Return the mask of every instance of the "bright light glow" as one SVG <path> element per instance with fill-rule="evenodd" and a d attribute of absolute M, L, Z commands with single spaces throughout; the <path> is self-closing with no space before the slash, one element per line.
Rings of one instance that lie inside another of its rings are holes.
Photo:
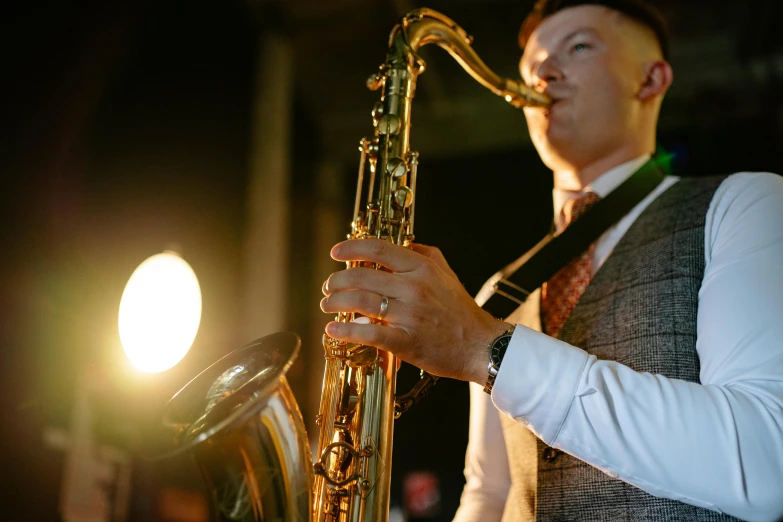
<path fill-rule="evenodd" d="M 194 341 L 200 322 L 202 306 L 201 294 L 197 277 L 188 263 L 175 253 L 169 251 L 149 257 L 133 272 L 124 290 L 119 309 L 119 332 L 124 351 L 133 365 L 143 371 L 151 373 L 164 371 L 174 366 L 185 356 Z"/>

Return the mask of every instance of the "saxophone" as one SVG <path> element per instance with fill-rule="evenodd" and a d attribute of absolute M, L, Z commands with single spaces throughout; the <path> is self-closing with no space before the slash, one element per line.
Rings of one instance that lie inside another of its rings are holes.
<path fill-rule="evenodd" d="M 310 460 L 304 421 L 284 375 L 299 351 L 299 338 L 293 333 L 278 333 L 259 339 L 219 360 L 187 384 L 166 406 L 163 423 L 177 431 L 175 451 L 191 450 L 209 487 L 215 517 L 222 521 L 260 521 L 375 522 L 388 520 L 391 468 L 393 421 L 425 395 L 438 378 L 422 372 L 422 379 L 409 393 L 395 397 L 397 358 L 391 353 L 369 346 L 346 343 L 324 335 L 323 344 L 326 359 L 320 408 L 316 421 L 320 431 L 314 464 Z M 549 97 L 516 81 L 498 76 L 484 64 L 471 47 L 471 37 L 451 19 L 433 10 L 423 8 L 407 13 L 391 32 L 386 60 L 366 84 L 372 90 L 381 90 L 381 96 L 372 111 L 375 135 L 361 140 L 357 188 L 349 239 L 378 238 L 408 247 L 414 239 L 414 217 L 418 156 L 409 146 L 411 105 L 418 75 L 425 71 L 425 63 L 416 52 L 422 45 L 435 44 L 447 51 L 474 79 L 516 107 L 549 105 Z M 384 268 L 368 262 L 348 262 L 347 267 Z M 356 320 L 356 314 L 340 313 L 335 320 L 345 322 Z"/>

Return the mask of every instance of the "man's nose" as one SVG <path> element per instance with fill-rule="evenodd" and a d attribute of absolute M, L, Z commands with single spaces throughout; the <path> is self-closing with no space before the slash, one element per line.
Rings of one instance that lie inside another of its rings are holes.
<path fill-rule="evenodd" d="M 533 78 L 535 86 L 545 87 L 552 82 L 562 81 L 564 78 L 564 74 L 555 55 L 550 55 L 543 60 L 535 72 L 534 78 Z"/>

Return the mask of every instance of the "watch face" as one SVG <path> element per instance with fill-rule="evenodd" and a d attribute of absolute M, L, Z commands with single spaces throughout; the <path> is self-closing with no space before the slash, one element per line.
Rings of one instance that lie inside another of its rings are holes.
<path fill-rule="evenodd" d="M 491 348 L 490 353 L 490 360 L 492 364 L 495 368 L 499 368 L 501 362 L 504 356 L 508 346 L 511 339 L 511 335 L 504 335 L 496 339 Z"/>

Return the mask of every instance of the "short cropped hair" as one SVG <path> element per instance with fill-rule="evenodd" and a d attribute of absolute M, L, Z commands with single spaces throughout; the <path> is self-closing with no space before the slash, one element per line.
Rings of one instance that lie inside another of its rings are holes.
<path fill-rule="evenodd" d="M 643 0 L 538 0 L 530 13 L 524 21 L 519 33 L 519 46 L 523 49 L 535 29 L 548 17 L 564 9 L 584 5 L 594 5 L 603 6 L 618 12 L 640 23 L 653 31 L 661 49 L 664 59 L 669 60 L 669 29 L 665 19 L 658 9 Z"/>

